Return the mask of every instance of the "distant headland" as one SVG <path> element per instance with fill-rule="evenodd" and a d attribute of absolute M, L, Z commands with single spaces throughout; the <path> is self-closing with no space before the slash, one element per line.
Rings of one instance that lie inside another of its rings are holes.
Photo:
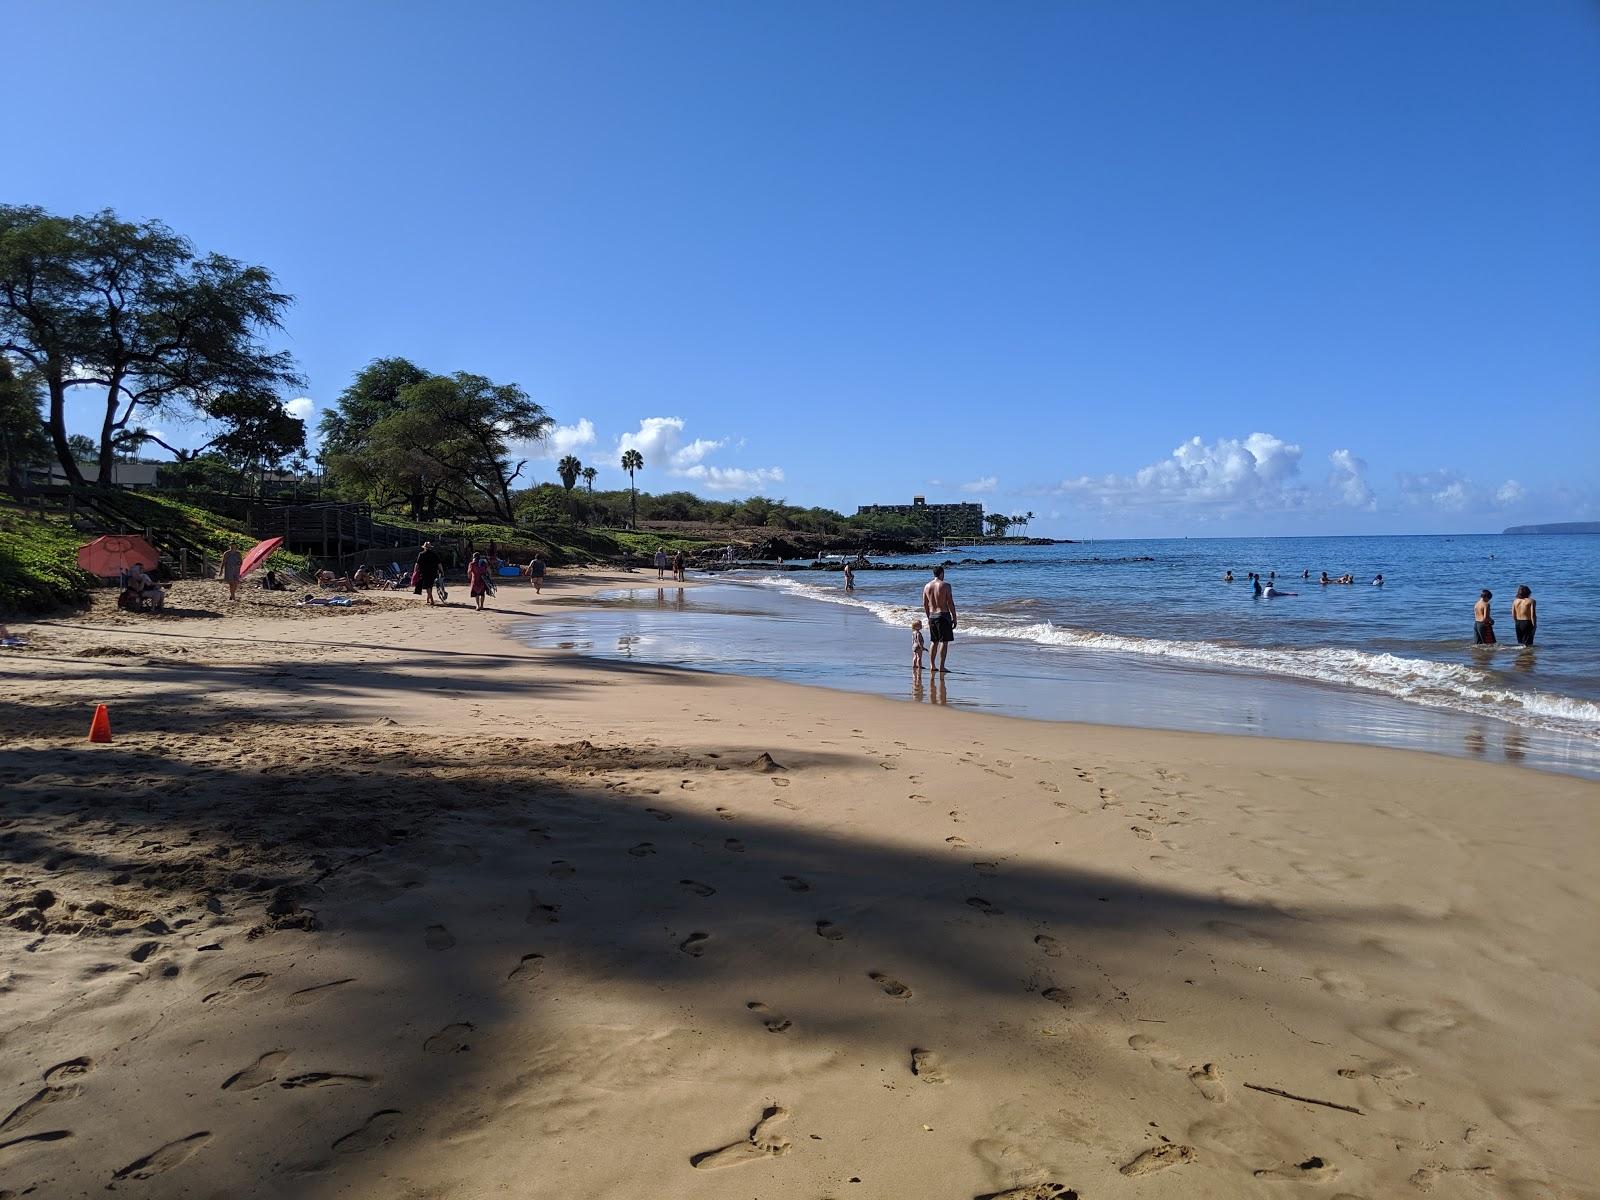
<path fill-rule="evenodd" d="M 1524 525 L 1508 527 L 1502 533 L 1508 535 L 1549 534 L 1600 534 L 1600 522 L 1594 521 Z"/>

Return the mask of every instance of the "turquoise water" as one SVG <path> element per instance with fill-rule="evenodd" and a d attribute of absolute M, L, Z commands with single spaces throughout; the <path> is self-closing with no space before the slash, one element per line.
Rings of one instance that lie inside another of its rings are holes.
<path fill-rule="evenodd" d="M 962 617 L 950 678 L 912 688 L 908 633 L 926 571 L 858 571 L 856 590 L 846 595 L 838 572 L 743 570 L 705 588 L 621 593 L 599 611 L 561 615 L 523 631 L 531 641 L 713 670 L 733 671 L 1035 717 L 1370 742 L 1473 755 L 1600 775 L 1600 537 L 1479 537 L 1153 540 L 949 551 L 947 557 L 1004 557 L 1002 565 L 952 567 L 948 573 Z M 1537 645 L 1515 646 L 1508 602 L 1519 583 L 1530 585 L 1541 610 Z M 1500 646 L 1472 645 L 1472 605 L 1481 586 L 1492 589 Z M 1245 574 L 1274 572 L 1293 596 L 1254 600 Z M 1319 586 L 1323 572 L 1356 575 L 1355 586 Z"/>

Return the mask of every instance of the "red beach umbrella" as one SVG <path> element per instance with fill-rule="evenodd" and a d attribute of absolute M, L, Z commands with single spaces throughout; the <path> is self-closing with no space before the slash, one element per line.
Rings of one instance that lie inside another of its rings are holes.
<path fill-rule="evenodd" d="M 153 570 L 159 563 L 159 553 L 144 538 L 134 535 L 104 535 L 79 548 L 77 555 L 77 565 L 91 574 L 104 578 L 114 577 L 136 563 Z"/>
<path fill-rule="evenodd" d="M 283 543 L 283 537 L 273 537 L 259 542 L 243 557 L 240 573 L 241 578 L 247 575 Z"/>

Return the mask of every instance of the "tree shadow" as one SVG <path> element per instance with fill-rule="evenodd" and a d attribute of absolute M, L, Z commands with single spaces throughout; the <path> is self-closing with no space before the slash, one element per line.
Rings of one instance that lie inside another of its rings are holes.
<path fill-rule="evenodd" d="M 96 1191 L 115 1167 L 204 1132 L 193 1162 L 174 1162 L 170 1186 L 305 1195 L 444 1177 L 485 1150 L 474 1129 L 501 1129 L 493 1145 L 511 1174 L 525 1169 L 521 1141 L 583 1131 L 649 1100 L 645 1082 L 696 1069 L 683 1032 L 772 1056 L 773 1086 L 807 1095 L 799 1058 L 832 1055 L 900 1065 L 929 1037 L 954 1060 L 991 1052 L 993 1028 L 1060 1027 L 1062 1052 L 1133 1055 L 1122 1044 L 1147 1016 L 1133 982 L 1155 960 L 1203 974 L 1224 958 L 1275 947 L 1336 966 L 1347 929 L 1393 926 L 1415 917 L 1377 906 L 1294 911 L 1052 862 L 1045 847 L 1027 861 L 991 860 L 955 841 L 931 848 L 818 826 L 804 817 L 812 769 L 873 767 L 863 756 L 817 753 L 771 775 L 755 769 L 757 746 L 724 742 L 691 747 L 552 745 L 525 738 L 450 739 L 401 729 L 255 731 L 247 741 L 224 719 L 190 740 L 165 742 L 155 721 L 140 743 L 77 751 L 16 745 L 0 750 L 7 797 L 0 839 L 0 918 L 8 960 L 31 964 L 27 1012 L 55 987 L 63 1001 L 44 1019 L 0 1032 L 0 1084 L 21 1096 L 60 1059 L 93 1058 L 97 1073 L 35 1128 L 71 1131 L 73 1140 L 0 1151 L 8 1180 Z M 683 1169 L 706 1144 L 624 1154 L 614 1170 Z M 1238 1013 L 1258 1012 L 1266 1002 L 1243 971 L 1229 977 Z M 745 1095 L 747 1084 L 712 1074 L 703 1084 L 710 1105 Z M 166 1081 L 161 1105 L 140 1104 L 145 1081 Z M 217 687 L 213 664 L 178 687 Z M 232 1077 L 249 1069 L 267 1080 L 245 1093 Z M 295 1082 L 316 1074 L 340 1076 L 344 1087 Z M 1277 1011 L 1286 1027 L 1307 1014 Z"/>

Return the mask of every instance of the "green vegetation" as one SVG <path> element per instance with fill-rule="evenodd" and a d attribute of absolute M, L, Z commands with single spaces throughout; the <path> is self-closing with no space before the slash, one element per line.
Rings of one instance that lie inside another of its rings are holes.
<path fill-rule="evenodd" d="M 18 510 L 0 508 L 0 612 L 31 613 L 48 611 L 59 606 L 83 604 L 95 579 L 76 566 L 76 551 L 85 539 L 63 521 L 52 520 Z"/>

